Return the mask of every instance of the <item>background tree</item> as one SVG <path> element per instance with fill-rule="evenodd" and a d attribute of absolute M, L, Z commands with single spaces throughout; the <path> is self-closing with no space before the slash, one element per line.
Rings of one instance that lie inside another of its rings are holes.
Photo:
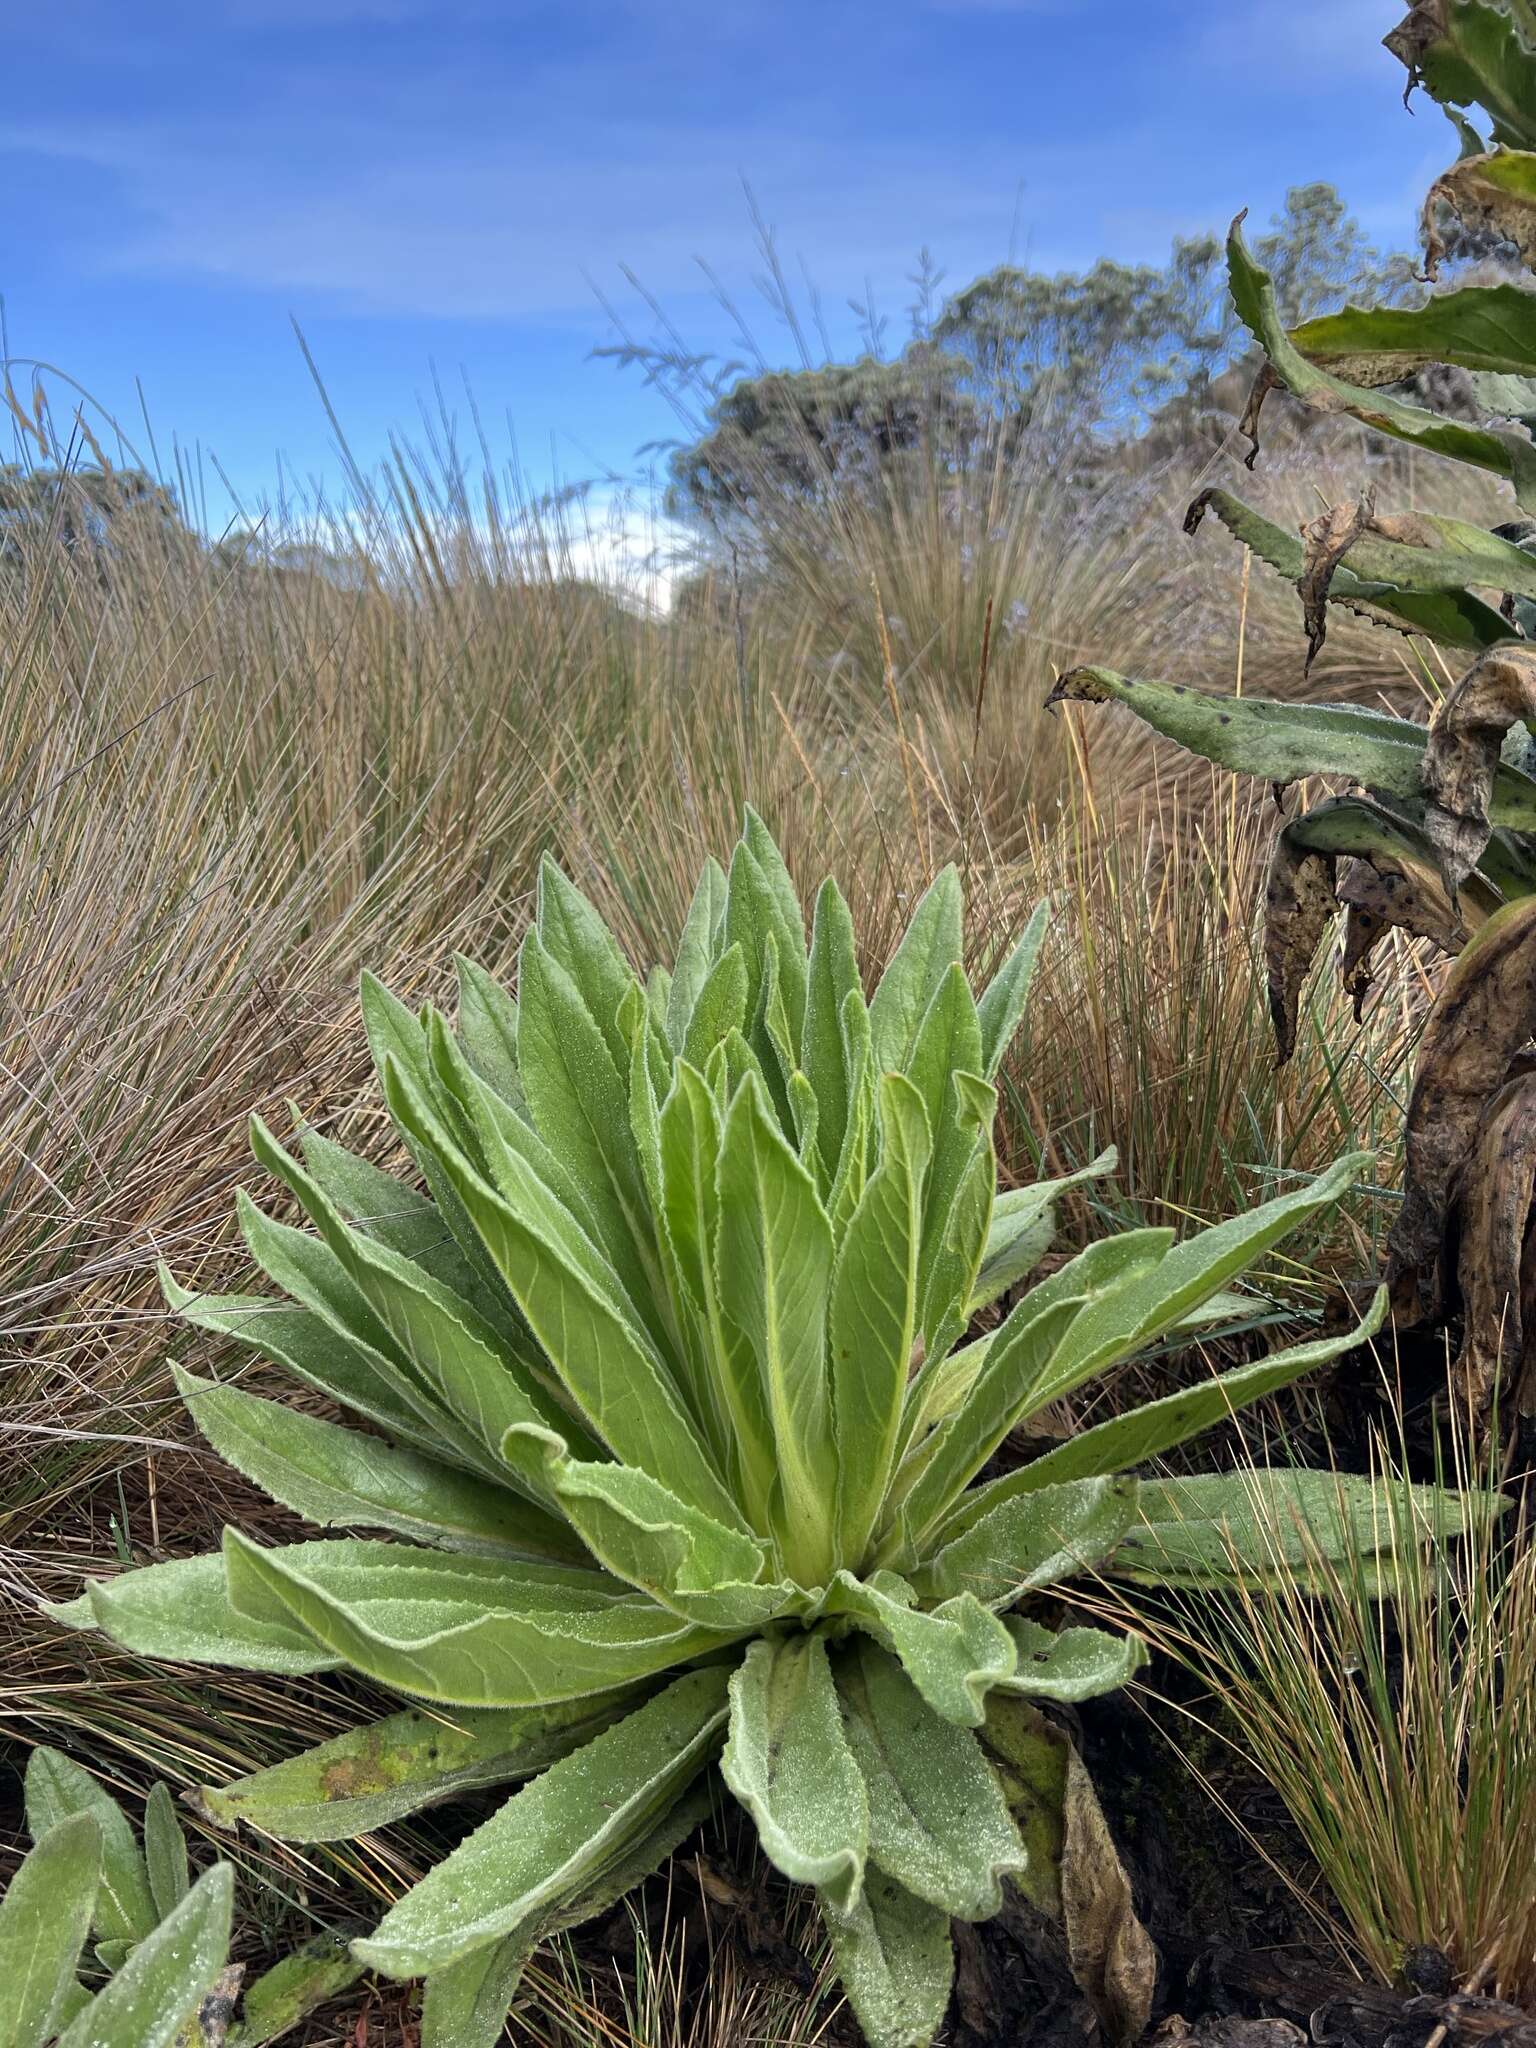
<path fill-rule="evenodd" d="M 129 521 L 139 533 L 159 531 L 167 538 L 185 538 L 187 530 L 173 495 L 158 481 L 142 470 L 95 467 L 26 467 L 16 464 L 0 464 L 0 560 L 19 561 L 25 536 L 56 532 L 67 548 L 109 549 L 115 532 L 120 536 Z"/>
<path fill-rule="evenodd" d="M 1204 405 L 1215 379 L 1251 347 L 1227 306 L 1218 237 L 1176 238 L 1166 264 L 1129 266 L 1103 258 L 1084 273 L 1046 273 L 1008 264 L 987 272 L 930 312 L 931 268 L 922 271 L 912 340 L 892 359 L 870 351 L 855 361 L 744 375 L 709 398 L 704 433 L 672 455 L 670 510 L 715 529 L 760 527 L 780 509 L 873 481 L 893 460 L 922 447 L 957 471 L 1045 414 L 1068 459 L 1083 437 L 1131 439 L 1172 407 L 1182 422 Z M 1306 319 L 1351 299 L 1399 300 L 1415 289 L 1412 258 L 1377 250 L 1330 184 L 1295 187 L 1257 245 L 1288 320 Z"/>

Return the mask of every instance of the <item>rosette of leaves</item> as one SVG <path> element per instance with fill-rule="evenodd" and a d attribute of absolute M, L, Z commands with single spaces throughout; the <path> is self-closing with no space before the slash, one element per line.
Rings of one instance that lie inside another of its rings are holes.
<path fill-rule="evenodd" d="M 146 1804 L 142 1847 L 122 1809 L 91 1774 L 60 1752 L 40 1746 L 29 1760 L 25 1781 L 26 1819 L 34 1843 L 0 1902 L 0 2048 L 257 2048 L 280 2037 L 323 2001 L 357 1980 L 362 1968 L 334 1945 L 288 1958 L 256 1980 L 241 1997 L 242 1967 L 228 1962 L 233 1898 L 233 1868 L 220 1861 L 195 1879 L 169 1789 L 156 1784 Z M 80 1980 L 88 1943 L 87 1975 L 106 1979 L 96 1989 Z"/>
<path fill-rule="evenodd" d="M 1522 516 L 1489 531 L 1440 512 L 1379 516 L 1369 492 L 1288 534 L 1225 489 L 1204 490 L 1185 519 L 1192 532 L 1208 510 L 1301 592 L 1312 657 L 1323 642 L 1330 603 L 1475 657 L 1424 727 L 1356 706 L 1235 700 L 1088 667 L 1063 676 L 1051 698 L 1121 702 L 1166 736 L 1221 765 L 1283 785 L 1311 776 L 1338 778 L 1344 789 L 1280 827 L 1266 890 L 1266 947 L 1271 1007 L 1282 1063 L 1294 1048 L 1302 986 L 1337 910 L 1345 914 L 1339 968 L 1359 1007 L 1369 987 L 1372 950 L 1395 927 L 1459 956 L 1426 1027 L 1407 1116 L 1405 1201 L 1389 1243 L 1393 1307 L 1407 1324 L 1463 1312 L 1462 1364 L 1475 1395 L 1488 1404 L 1502 1370 L 1519 1414 L 1536 1418 L 1536 1083 L 1527 1049 L 1536 1027 L 1536 562 L 1536 294 L 1511 283 L 1445 289 L 1416 307 L 1349 307 L 1286 332 L 1269 278 L 1249 254 L 1238 219 L 1227 244 L 1233 305 L 1266 356 L 1243 419 L 1255 456 L 1265 395 L 1279 386 L 1313 410 L 1351 416 L 1385 435 L 1507 478 Z M 1536 13 L 1527 0 L 1422 0 L 1386 42 L 1453 119 L 1463 154 L 1432 188 L 1424 213 L 1428 269 L 1433 276 L 1452 225 L 1536 267 Z M 1456 370 L 1462 397 L 1453 412 L 1421 403 L 1425 372 L 1443 364 Z"/>
<path fill-rule="evenodd" d="M 456 1028 L 367 984 L 362 1007 L 386 1105 L 426 1191 L 306 1131 L 298 1159 L 256 1124 L 255 1151 L 308 1213 L 314 1235 L 239 1203 L 247 1246 L 287 1299 L 169 1294 L 190 1322 L 253 1346 L 368 1427 L 367 1433 L 181 1372 L 181 1390 L 209 1443 L 277 1500 L 320 1527 L 384 1531 L 267 1546 L 227 1529 L 222 1554 L 154 1565 L 92 1586 L 61 1615 L 144 1654 L 296 1673 L 348 1668 L 414 1702 L 397 1715 L 201 1798 L 212 1817 L 300 1841 L 352 1836 L 457 1792 L 527 1780 L 353 1947 L 377 1971 L 425 1979 L 424 2042 L 435 2048 L 496 2040 L 533 1943 L 611 1903 L 680 1843 L 710 1803 L 715 1765 L 779 1870 L 817 1888 L 844 1988 L 878 2048 L 931 2040 L 949 1995 L 951 1916 L 983 1920 L 1032 1860 L 1004 1782 L 1033 1744 L 1059 1806 L 1069 1788 L 1049 1725 L 1011 1715 L 996 1766 L 997 1714 L 1117 1687 L 1141 1659 L 1136 1643 L 1017 1607 L 1088 1567 L 1188 1585 L 1222 1577 L 1214 1531 L 1241 1523 L 1254 1486 L 1279 1494 L 1332 1554 L 1376 1548 L 1368 1487 L 1314 1501 L 1310 1473 L 1265 1473 L 1142 1488 L 1125 1473 L 1340 1351 L 1355 1333 L 1302 1344 L 1100 1423 L 1020 1470 L 986 1476 L 1008 1432 L 1205 1310 L 1249 1263 L 1350 1185 L 1361 1159 L 1187 1241 L 1147 1228 L 1091 1245 L 982 1329 L 974 1321 L 1036 1266 L 1067 1180 L 997 1193 L 994 1080 L 1020 1021 L 1045 918 L 1041 908 L 978 1001 L 962 966 L 962 897 L 952 869 L 935 880 L 868 1002 L 846 901 L 827 884 L 810 931 L 771 836 L 751 815 L 728 872 L 706 867 L 672 968 L 641 985 L 592 906 L 547 863 L 512 996 L 464 962 Z M 1064 1840 L 1087 1839 L 1080 1784 Z"/>

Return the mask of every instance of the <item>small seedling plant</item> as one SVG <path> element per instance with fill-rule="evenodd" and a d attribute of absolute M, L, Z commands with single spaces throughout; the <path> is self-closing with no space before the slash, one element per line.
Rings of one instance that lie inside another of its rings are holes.
<path fill-rule="evenodd" d="M 1137 1229 L 1091 1245 L 1027 1291 L 1069 1179 L 998 1193 L 993 1135 L 998 1070 L 1019 1027 L 1046 917 L 1039 909 L 978 999 L 963 967 L 962 890 L 954 870 L 938 875 L 868 1001 L 847 903 L 830 881 L 817 896 L 809 943 L 798 893 L 764 824 L 751 813 L 728 870 L 705 866 L 673 966 L 640 983 L 590 902 L 546 863 L 513 995 L 461 962 L 457 1027 L 365 983 L 363 1013 L 387 1108 L 424 1189 L 306 1129 L 296 1158 L 256 1123 L 254 1151 L 309 1216 L 310 1233 L 238 1199 L 246 1245 L 284 1298 L 167 1292 L 190 1322 L 255 1348 L 366 1427 L 346 1426 L 179 1370 L 190 1412 L 214 1449 L 278 1501 L 321 1528 L 383 1531 L 266 1546 L 228 1528 L 221 1552 L 97 1581 L 60 1615 L 144 1654 L 288 1673 L 350 1669 L 412 1702 L 389 1718 L 201 1797 L 210 1816 L 301 1842 L 352 1836 L 465 1790 L 525 1781 L 353 1946 L 357 1958 L 393 1978 L 424 1977 L 424 2048 L 496 2042 L 534 1944 L 609 1905 L 667 1857 L 727 1788 L 780 1872 L 816 1889 L 843 1988 L 874 2048 L 930 2042 L 950 1995 L 952 1918 L 986 1920 L 1012 1880 L 1049 1892 L 1009 1789 L 1077 1784 L 1036 1702 L 1076 1702 L 1124 1683 L 1144 1655 L 1136 1640 L 1060 1621 L 1037 1597 L 1087 1569 L 1189 1586 L 1226 1574 L 1260 1494 L 1332 1555 L 1375 1549 L 1369 1487 L 1291 1470 L 1138 1484 L 1132 1470 L 1333 1356 L 1377 1324 L 1282 1351 L 1101 1422 L 1020 1469 L 987 1475 L 1009 1431 L 1203 1313 L 1249 1264 L 1351 1186 L 1362 1158 L 1179 1244 L 1169 1229 Z M 1010 1291 L 1019 1297 L 989 1328 L 976 1320 Z"/>
<path fill-rule="evenodd" d="M 122 1808 L 88 1770 L 56 1750 L 40 1746 L 29 1760 L 25 1781 L 26 1820 L 34 1842 L 0 1901 L 0 2048 L 261 2048 L 363 1974 L 342 1945 L 324 1938 L 273 1966 L 242 1990 L 244 1968 L 229 1962 L 235 1871 L 222 1860 L 195 1877 L 170 1788 L 157 1783 L 146 1800 L 142 1844 Z"/>

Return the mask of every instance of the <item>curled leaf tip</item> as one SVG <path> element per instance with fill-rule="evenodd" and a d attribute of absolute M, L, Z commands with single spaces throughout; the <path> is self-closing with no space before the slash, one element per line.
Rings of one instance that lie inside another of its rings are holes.
<path fill-rule="evenodd" d="M 1063 701 L 1107 702 L 1110 694 L 1103 681 L 1103 671 L 1095 667 L 1081 666 L 1072 669 L 1059 676 L 1046 699 L 1046 709 L 1053 709 Z"/>

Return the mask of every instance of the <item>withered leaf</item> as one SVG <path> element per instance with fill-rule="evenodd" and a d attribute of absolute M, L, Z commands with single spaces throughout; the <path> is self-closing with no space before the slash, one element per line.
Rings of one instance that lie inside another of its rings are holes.
<path fill-rule="evenodd" d="M 1357 501 L 1346 501 L 1332 507 L 1300 527 L 1304 546 L 1303 568 L 1298 583 L 1308 640 L 1305 668 L 1309 670 L 1326 639 L 1328 597 L 1334 573 L 1352 545 L 1374 526 L 1374 494 L 1369 490 Z"/>
<path fill-rule="evenodd" d="M 1263 406 L 1270 392 L 1283 386 L 1283 381 L 1271 363 L 1266 360 L 1257 373 L 1238 425 L 1238 431 L 1248 439 L 1250 447 L 1243 459 L 1246 467 L 1251 471 L 1255 468 L 1260 448 L 1259 424 Z"/>
<path fill-rule="evenodd" d="M 1130 1882 L 1109 1832 L 1090 1777 L 1075 1748 L 1069 1744 L 1064 1808 L 1065 1836 L 1061 1878 L 1063 1912 L 1074 1978 L 1093 2000 L 1111 2040 L 1125 2047 L 1139 2038 L 1148 2024 L 1156 1984 L 1157 1952 L 1135 1910 Z"/>
<path fill-rule="evenodd" d="M 1431 185 L 1425 199 L 1422 218 L 1426 278 L 1435 280 L 1446 246 L 1438 220 L 1442 209 L 1459 219 L 1466 229 L 1511 244 L 1527 268 L 1536 268 L 1536 166 L 1527 151 L 1497 147 L 1482 153 L 1462 157 Z"/>
<path fill-rule="evenodd" d="M 1536 647 L 1512 643 L 1493 648 L 1478 658 L 1437 708 L 1431 720 L 1421 773 L 1427 800 L 1425 828 L 1449 883 L 1459 886 L 1480 858 L 1491 834 L 1488 809 L 1504 736 L 1516 724 L 1536 717 Z"/>
<path fill-rule="evenodd" d="M 997 1763 L 1005 1793 L 1030 1853 L 1027 1868 L 1012 1880 L 1038 1909 L 1063 1924 L 1074 1978 L 1093 2003 L 1111 2041 L 1127 2048 L 1147 2026 L 1156 1981 L 1157 1951 L 1135 1911 L 1131 1885 L 1113 1841 L 1089 1775 L 1068 1735 L 1027 1700 L 993 1695 L 983 1736 Z"/>
<path fill-rule="evenodd" d="M 1265 891 L 1264 951 L 1267 971 L 1269 1008 L 1277 1046 L 1277 1065 L 1284 1065 L 1294 1052 L 1300 994 L 1324 934 L 1337 908 L 1334 886 L 1334 855 L 1310 849 L 1298 839 L 1295 825 L 1281 829 L 1274 843 Z"/>
<path fill-rule="evenodd" d="M 1397 1313 L 1410 1323 L 1436 1314 L 1444 1294 L 1441 1264 L 1446 1217 L 1457 1176 L 1473 1148 L 1487 1103 L 1504 1082 L 1514 1057 L 1536 1031 L 1536 897 L 1525 897 L 1503 907 L 1476 932 L 1454 963 L 1424 1032 L 1407 1116 L 1405 1193 L 1402 1208 L 1390 1237 L 1388 1279 Z"/>
<path fill-rule="evenodd" d="M 1536 1338 L 1536 1329 L 1527 1331 L 1523 1294 L 1536 1181 L 1536 1075 L 1527 1073 L 1505 1083 L 1488 1104 L 1459 1175 L 1455 1204 L 1458 1229 L 1458 1281 L 1465 1318 L 1459 1365 L 1478 1408 L 1486 1409 L 1498 1385 L 1506 1402 L 1517 1379 L 1531 1379 L 1524 1371 L 1528 1343 Z"/>

